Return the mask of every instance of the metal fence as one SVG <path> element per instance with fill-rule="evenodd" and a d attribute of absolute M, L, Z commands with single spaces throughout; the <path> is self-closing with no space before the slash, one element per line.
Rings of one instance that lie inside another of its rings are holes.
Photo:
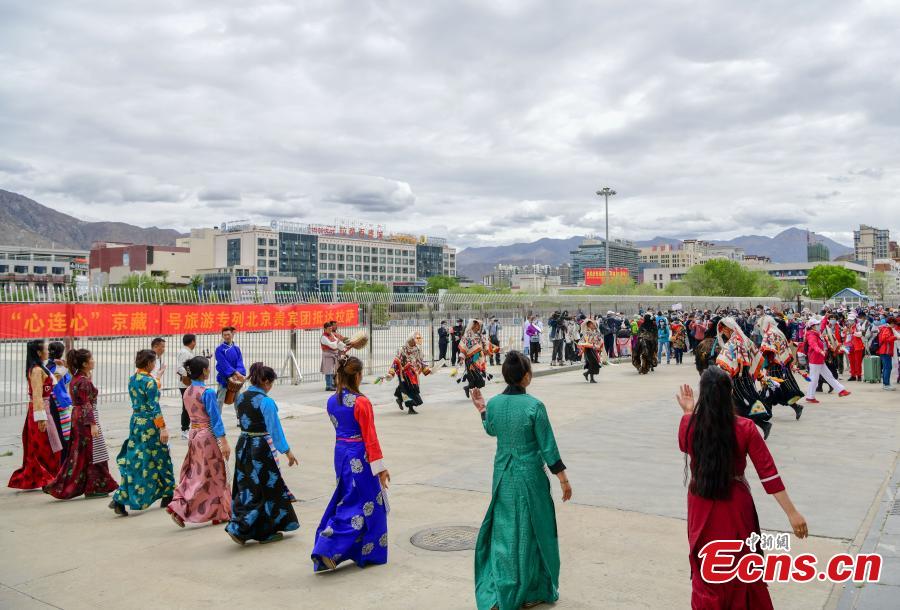
<path fill-rule="evenodd" d="M 330 294 L 287 292 L 256 292 L 238 294 L 186 290 L 164 291 L 106 289 L 78 295 L 69 290 L 31 291 L 27 294 L 10 290 L 0 293 L 0 302 L 21 304 L 23 308 L 34 302 L 208 303 L 295 303 L 348 302 L 359 303 L 359 326 L 340 328 L 347 337 L 360 330 L 368 331 L 370 339 L 366 347 L 354 353 L 364 361 L 367 376 L 385 373 L 396 351 L 413 331 L 422 333 L 424 354 L 435 360 L 438 355 L 438 328 L 444 319 L 451 327 L 456 319 L 478 318 L 486 321 L 496 317 L 501 325 L 500 341 L 503 350 L 521 346 L 523 319 L 534 313 L 546 317 L 555 310 L 568 310 L 571 314 L 602 315 L 614 311 L 630 315 L 650 307 L 664 311 L 679 302 L 685 310 L 727 307 L 746 308 L 761 304 L 771 306 L 782 305 L 777 299 L 694 297 L 667 297 L 568 295 L 513 295 L 349 293 Z M 320 341 L 321 330 L 283 330 L 243 332 L 238 329 L 236 343 L 241 347 L 246 365 L 259 360 L 279 371 L 280 383 L 322 382 Z M 104 401 L 125 399 L 135 353 L 140 349 L 149 348 L 150 336 L 122 337 L 47 337 L 65 342 L 70 348 L 87 348 L 93 352 L 96 363 L 94 379 Z M 24 371 L 26 340 L 0 340 L 0 416 L 19 414 L 27 410 L 27 389 Z M 163 393 L 175 393 L 177 386 L 175 355 L 182 345 L 179 336 L 166 336 L 167 352 L 162 359 L 167 368 L 163 378 Z M 217 334 L 197 334 L 197 353 L 212 354 L 221 339 Z M 815 307 L 820 304 L 807 302 L 806 306 Z"/>

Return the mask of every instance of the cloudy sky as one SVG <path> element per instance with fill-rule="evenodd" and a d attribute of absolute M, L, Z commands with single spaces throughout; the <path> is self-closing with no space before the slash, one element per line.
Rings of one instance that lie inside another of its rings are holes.
<path fill-rule="evenodd" d="M 603 209 L 593 192 L 607 184 L 620 192 L 610 203 L 611 234 L 615 237 L 772 235 L 789 225 L 803 226 L 852 244 L 851 229 L 863 222 L 900 231 L 897 220 L 900 185 L 900 6 L 897 2 L 689 0 L 580 2 L 509 0 L 370 2 L 359 0 L 162 0 L 139 2 L 116 0 L 0 0 L 0 186 L 87 220 L 117 220 L 182 229 L 249 217 L 328 222 L 351 217 L 401 230 L 447 235 L 456 246 L 493 244 L 603 231 Z"/>

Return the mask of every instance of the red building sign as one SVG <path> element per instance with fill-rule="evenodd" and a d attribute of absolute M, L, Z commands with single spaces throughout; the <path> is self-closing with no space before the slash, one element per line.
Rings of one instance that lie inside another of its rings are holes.
<path fill-rule="evenodd" d="M 598 286 L 603 285 L 606 281 L 606 268 L 585 268 L 584 272 L 585 282 L 585 286 Z M 623 280 L 629 278 L 629 272 L 628 268 L 609 268 L 609 279 L 614 280 L 619 279 Z"/>

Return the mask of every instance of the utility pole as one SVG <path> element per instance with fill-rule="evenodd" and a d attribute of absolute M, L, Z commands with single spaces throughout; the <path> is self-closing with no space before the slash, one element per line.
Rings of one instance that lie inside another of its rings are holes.
<path fill-rule="evenodd" d="M 610 254 L 609 231 L 609 224 L 608 201 L 609 196 L 613 196 L 616 195 L 616 191 L 607 186 L 606 186 L 596 192 L 597 196 L 603 196 L 605 201 L 605 223 L 606 227 L 605 256 L 605 273 L 604 282 L 609 281 L 609 266 Z"/>

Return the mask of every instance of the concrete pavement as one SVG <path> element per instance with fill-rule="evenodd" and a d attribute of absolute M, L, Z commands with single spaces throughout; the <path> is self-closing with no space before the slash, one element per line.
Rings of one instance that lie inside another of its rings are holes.
<path fill-rule="evenodd" d="M 313 533 L 333 489 L 333 429 L 323 409 L 327 394 L 315 385 L 283 386 L 274 390 L 288 438 L 302 465 L 284 471 L 288 484 L 301 501 L 297 506 L 302 528 L 274 545 L 236 547 L 218 526 L 178 529 L 159 508 L 116 519 L 103 500 L 56 501 L 38 492 L 0 491 L 3 526 L 0 530 L 0 606 L 22 608 L 93 608 L 169 606 L 189 608 L 254 604 L 282 608 L 474 608 L 472 551 L 434 552 L 411 546 L 409 538 L 422 529 L 443 525 L 479 525 L 488 503 L 494 441 L 483 432 L 477 413 L 444 368 L 423 382 L 425 405 L 418 416 L 405 415 L 392 401 L 393 385 L 364 385 L 376 406 L 376 423 L 391 475 L 390 564 L 361 570 L 349 565 L 332 574 L 313 575 L 309 558 Z M 576 370 L 536 378 L 530 391 L 546 403 L 574 491 L 573 501 L 563 505 L 554 481 L 562 561 L 560 608 L 688 608 L 690 592 L 685 519 L 684 461 L 675 440 L 680 411 L 673 398 L 678 384 L 698 380 L 692 364 L 661 366 L 655 373 L 641 378 L 628 363 L 603 368 L 596 385 L 587 384 Z M 805 541 L 792 540 L 792 553 L 814 552 L 820 559 L 865 543 L 882 507 L 900 444 L 900 397 L 867 384 L 853 384 L 851 398 L 824 397 L 797 422 L 789 408 L 776 408 L 774 430 L 768 442 L 791 495 L 808 520 L 812 537 Z M 837 608 L 843 588 L 817 582 L 771 586 L 776 608 Z M 21 461 L 21 418 L 0 419 L 0 454 L 0 476 L 5 480 Z M 784 531 L 789 525 L 775 502 L 765 495 L 752 468 L 747 471 L 764 529 Z M 113 455 L 127 433 L 129 410 L 125 404 L 106 404 L 100 414 Z M 164 399 L 169 424 L 178 427 L 177 399 Z M 176 437 L 172 442 L 176 470 L 185 454 L 186 442 Z M 893 522 L 882 514 L 885 536 L 896 536 Z M 883 553 L 896 539 L 878 536 Z M 488 396 L 503 390 L 500 383 L 488 387 Z"/>

